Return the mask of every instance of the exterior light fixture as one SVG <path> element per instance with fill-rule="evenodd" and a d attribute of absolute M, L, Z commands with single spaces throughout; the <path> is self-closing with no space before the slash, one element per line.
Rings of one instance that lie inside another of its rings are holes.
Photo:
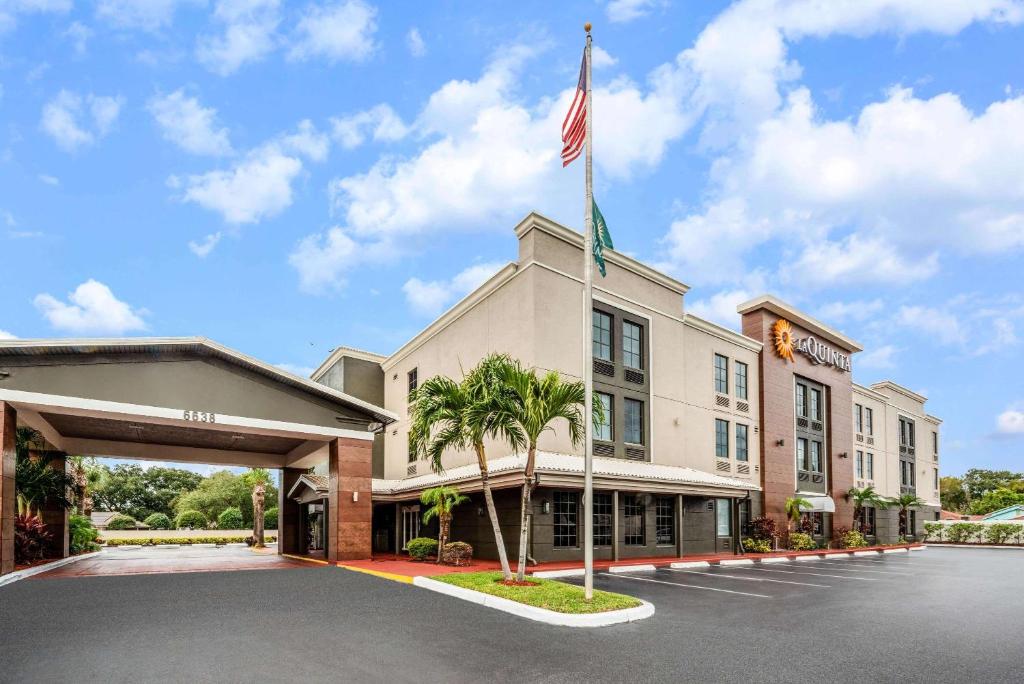
<path fill-rule="evenodd" d="M 542 513 L 546 515 L 550 513 L 550 502 L 547 500 L 543 500 L 541 505 L 541 509 Z"/>
<path fill-rule="evenodd" d="M 781 447 L 785 446 L 785 440 L 783 439 L 778 439 L 775 444 L 777 447 Z"/>

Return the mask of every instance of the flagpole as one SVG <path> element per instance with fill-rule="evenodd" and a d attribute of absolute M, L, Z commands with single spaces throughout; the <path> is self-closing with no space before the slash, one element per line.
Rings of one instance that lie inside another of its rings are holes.
<path fill-rule="evenodd" d="M 588 21 L 584 27 L 587 35 L 585 52 L 586 96 L 585 219 L 584 232 L 584 291 L 583 314 L 584 338 L 583 371 L 585 394 L 584 421 L 585 425 L 584 456 L 584 539 L 585 599 L 589 601 L 593 595 L 593 431 L 593 381 L 592 377 L 593 355 L 592 336 L 593 231 L 592 146 L 592 131 L 591 34 L 591 25 Z"/>

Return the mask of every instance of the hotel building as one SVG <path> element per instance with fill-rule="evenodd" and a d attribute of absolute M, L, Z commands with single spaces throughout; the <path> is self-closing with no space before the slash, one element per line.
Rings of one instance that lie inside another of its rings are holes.
<path fill-rule="evenodd" d="M 852 371 L 860 345 L 842 333 L 769 295 L 739 306 L 739 333 L 686 312 L 687 285 L 621 253 L 607 252 L 607 277 L 595 281 L 592 321 L 594 336 L 592 377 L 607 417 L 594 439 L 594 534 L 596 559 L 686 555 L 734 550 L 749 519 L 766 514 L 785 526 L 785 499 L 799 495 L 815 509 L 807 514 L 821 543 L 830 540 L 833 529 L 852 526 L 852 505 L 845 496 L 850 487 L 871 485 L 885 497 L 913 491 L 927 504 L 911 511 L 905 536 L 916 537 L 939 510 L 938 475 L 939 420 L 925 413 L 925 397 L 889 381 L 866 387 L 852 382 Z M 444 482 L 472 497 L 454 516 L 452 538 L 472 543 L 479 557 L 496 557 L 490 524 L 483 507 L 476 456 L 468 451 L 447 453 L 440 474 L 409 454 L 409 397 L 420 381 L 438 374 L 457 379 L 489 352 L 505 352 L 540 371 L 555 370 L 569 380 L 580 379 L 582 368 L 582 235 L 533 212 L 517 225 L 518 257 L 388 357 L 340 347 L 313 373 L 313 380 L 382 407 L 399 419 L 378 433 L 373 450 L 373 550 L 400 552 L 410 538 L 434 533 L 423 528 L 417 499 L 424 489 Z M 563 423 L 540 438 L 528 555 L 538 561 L 582 559 L 583 448 L 572 444 Z M 486 445 L 492 485 L 506 543 L 515 545 L 519 531 L 519 493 L 526 456 L 497 441 Z M 866 510 L 864 526 L 874 540 L 891 543 L 900 537 L 897 510 Z"/>

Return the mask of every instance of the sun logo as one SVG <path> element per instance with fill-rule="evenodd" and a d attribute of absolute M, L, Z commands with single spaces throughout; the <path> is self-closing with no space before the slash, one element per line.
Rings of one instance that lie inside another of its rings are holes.
<path fill-rule="evenodd" d="M 794 361 L 793 353 L 795 345 L 795 339 L 791 325 L 786 319 L 780 319 L 772 326 L 772 331 L 775 350 L 778 356 L 791 362 Z"/>

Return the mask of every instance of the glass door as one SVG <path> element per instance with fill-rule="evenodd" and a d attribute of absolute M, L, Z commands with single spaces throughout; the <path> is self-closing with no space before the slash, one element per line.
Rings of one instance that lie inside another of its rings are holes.
<path fill-rule="evenodd" d="M 420 530 L 420 505 L 402 506 L 402 525 L 401 550 L 407 550 L 407 546 L 409 541 L 419 536 Z"/>
<path fill-rule="evenodd" d="M 309 503 L 307 510 L 307 524 L 306 528 L 307 538 L 307 551 L 311 552 L 316 551 L 322 552 L 325 550 L 326 532 L 324 505 L 323 503 Z"/>

